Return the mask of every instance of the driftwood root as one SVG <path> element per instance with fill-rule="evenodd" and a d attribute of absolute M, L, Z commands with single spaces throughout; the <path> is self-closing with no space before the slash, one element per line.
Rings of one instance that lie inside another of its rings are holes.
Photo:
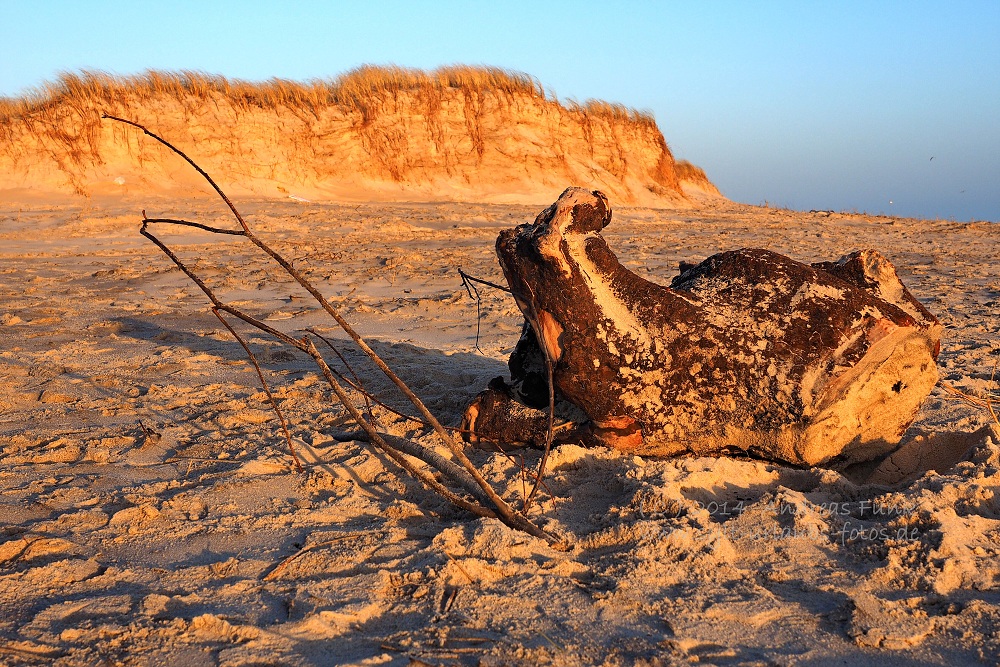
<path fill-rule="evenodd" d="M 647 281 L 624 268 L 600 233 L 613 217 L 605 195 L 572 187 L 532 222 L 501 232 L 496 250 L 512 293 L 526 320 L 523 333 L 509 361 L 511 382 L 496 382 L 466 410 L 466 426 L 480 438 L 511 437 L 530 444 L 538 440 L 539 416 L 549 390 L 545 363 L 551 363 L 555 394 L 581 409 L 587 418 L 573 431 L 578 439 L 644 455 L 713 454 L 735 449 L 798 465 L 870 459 L 893 449 L 937 380 L 936 358 L 940 348 L 941 324 L 904 287 L 891 263 L 875 250 L 856 251 L 836 261 L 807 265 L 763 249 L 744 249 L 717 254 L 697 264 L 685 264 L 668 287 Z"/>

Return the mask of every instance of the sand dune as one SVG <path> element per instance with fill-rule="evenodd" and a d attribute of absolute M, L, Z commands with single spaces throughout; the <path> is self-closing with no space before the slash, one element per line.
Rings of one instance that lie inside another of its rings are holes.
<path fill-rule="evenodd" d="M 565 553 L 492 520 L 472 519 L 405 478 L 364 443 L 334 438 L 350 426 L 309 362 L 255 333 L 249 335 L 284 410 L 307 471 L 297 475 L 250 365 L 189 282 L 135 232 L 140 211 L 228 225 L 224 209 L 202 200 L 123 197 L 69 205 L 23 204 L 0 211 L 0 602 L 0 664 L 155 664 L 188 665 L 625 664 L 976 664 L 1000 660 L 999 433 L 986 412 L 936 388 L 895 456 L 864 468 L 803 470 L 742 458 L 644 459 L 571 446 L 559 449 L 533 518 L 572 542 Z M 443 419 L 456 424 L 465 405 L 503 366 L 521 324 L 516 304 L 500 293 L 485 293 L 481 338 L 476 349 L 476 307 L 460 286 L 457 267 L 487 279 L 501 279 L 492 246 L 499 230 L 534 217 L 537 207 L 514 204 L 328 204 L 241 198 L 238 203 L 260 234 L 294 259 Z M 878 247 L 899 267 L 902 278 L 947 327 L 940 362 L 943 380 L 972 394 L 996 389 L 990 379 L 997 357 L 995 250 L 1000 232 L 992 225 L 798 213 L 723 203 L 698 210 L 617 207 L 616 223 L 604 233 L 631 269 L 666 283 L 680 260 L 698 260 L 721 249 L 760 245 L 806 261 L 829 260 L 855 248 Z M 164 236 L 228 298 L 287 330 L 331 326 L 289 281 L 246 245 L 188 231 Z M 512 503 L 522 496 L 520 459 L 472 452 L 485 475 Z M 345 356 L 368 387 L 399 409 L 406 408 L 379 373 L 345 344 Z M 420 427 L 375 409 L 389 431 L 434 443 Z"/>
<path fill-rule="evenodd" d="M 197 160 L 230 194 L 318 200 L 545 202 L 551 191 L 576 182 L 604 190 L 619 203 L 660 206 L 689 204 L 670 149 L 651 116 L 599 100 L 583 104 L 559 103 L 529 76 L 487 68 L 452 67 L 429 72 L 368 66 L 331 82 L 304 84 L 286 81 L 252 84 L 199 74 L 151 72 L 140 77 L 116 78 L 96 73 L 66 75 L 25 100 L 0 100 L 0 196 L 10 200 L 75 194 L 79 196 L 205 193 L 204 182 L 186 163 L 134 129 L 101 120 L 102 113 L 117 115 L 142 124 L 172 142 L 197 154 Z M 695 198 L 719 193 L 697 168 L 681 170 Z"/>

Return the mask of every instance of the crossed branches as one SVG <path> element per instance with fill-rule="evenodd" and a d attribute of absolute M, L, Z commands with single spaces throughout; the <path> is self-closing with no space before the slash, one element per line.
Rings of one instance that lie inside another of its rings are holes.
<path fill-rule="evenodd" d="M 239 225 L 239 229 L 224 229 L 184 220 L 146 217 L 144 210 L 140 233 L 154 244 L 201 289 L 212 304 L 212 311 L 240 344 L 251 360 L 265 389 L 268 400 L 278 417 L 296 467 L 301 471 L 301 464 L 295 453 L 285 418 L 269 389 L 261 369 L 249 347 L 226 319 L 227 314 L 308 355 L 312 358 L 339 401 L 367 436 L 368 441 L 421 483 L 453 504 L 478 516 L 497 518 L 508 526 L 541 538 L 554 545 L 560 541 L 557 537 L 543 530 L 501 498 L 464 453 L 463 448 L 420 400 L 314 286 L 285 258 L 256 236 L 232 202 L 210 176 L 182 151 L 138 123 L 104 113 L 104 118 L 135 127 L 185 160 L 208 182 L 229 208 Z M 213 290 L 162 241 L 149 228 L 156 224 L 190 227 L 216 234 L 239 236 L 251 242 L 271 258 L 306 291 L 376 365 L 414 406 L 424 422 L 430 426 L 451 453 L 450 459 L 415 441 L 379 432 L 375 425 L 359 411 L 309 335 L 298 338 L 276 329 L 219 299 Z M 419 460 L 429 468 L 418 466 L 410 457 Z M 443 482 L 432 471 L 439 473 Z M 536 486 L 541 477 L 540 469 Z"/>

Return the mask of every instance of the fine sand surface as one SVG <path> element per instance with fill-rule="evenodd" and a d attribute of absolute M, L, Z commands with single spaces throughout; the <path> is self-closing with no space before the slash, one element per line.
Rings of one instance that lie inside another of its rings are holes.
<path fill-rule="evenodd" d="M 251 364 L 208 309 L 203 295 L 137 232 L 140 211 L 233 227 L 225 208 L 209 198 L 133 199 L 73 204 L 3 204 L 0 220 L 0 665 L 497 665 L 504 664 L 947 665 L 1000 661 L 1000 434 L 987 411 L 936 387 L 892 459 L 846 471 L 797 469 L 744 458 L 643 459 L 567 445 L 556 452 L 533 519 L 571 544 L 566 552 L 498 523 L 465 515 L 405 477 L 364 443 L 333 437 L 351 428 L 308 359 L 253 331 L 246 331 L 286 415 L 306 471 L 296 473 Z M 466 403 L 505 367 L 522 320 L 510 297 L 484 288 L 478 350 L 476 304 L 460 285 L 458 271 L 503 282 L 492 247 L 500 229 L 533 219 L 543 205 L 362 203 L 348 205 L 256 200 L 236 202 L 256 230 L 305 272 L 444 421 L 456 425 Z M 641 275 L 667 283 L 681 260 L 698 260 L 726 248 L 765 247 L 804 261 L 832 260 L 854 249 L 876 247 L 895 263 L 905 284 L 946 326 L 940 362 L 942 381 L 976 396 L 997 389 L 990 376 L 1000 356 L 999 225 L 832 214 L 808 214 L 718 202 L 702 209 L 618 208 L 605 236 L 624 263 Z M 299 290 L 247 243 L 190 230 L 162 235 L 227 298 L 288 332 L 314 326 L 331 334 L 367 387 L 399 410 L 408 406 Z M 515 505 L 524 489 L 519 464 L 536 465 L 537 451 L 510 457 L 472 452 L 486 477 Z M 423 429 L 375 408 L 386 429 L 434 444 Z"/>

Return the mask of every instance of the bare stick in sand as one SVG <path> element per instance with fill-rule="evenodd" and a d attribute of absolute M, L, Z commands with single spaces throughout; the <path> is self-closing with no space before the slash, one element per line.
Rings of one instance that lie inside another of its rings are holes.
<path fill-rule="evenodd" d="M 476 283 L 495 288 L 509 294 L 511 290 L 495 283 L 473 277 L 459 268 L 458 272 L 462 279 L 462 285 L 466 288 L 468 295 L 476 300 L 477 310 L 477 327 L 475 348 L 481 352 L 479 345 L 482 315 L 481 308 L 482 298 Z"/>
<path fill-rule="evenodd" d="M 545 432 L 542 457 L 537 470 L 534 474 L 534 482 L 530 491 L 523 500 L 522 512 L 527 512 L 539 488 L 543 483 L 545 469 L 554 439 L 555 394 L 553 381 L 554 359 L 543 349 L 548 388 L 548 413 L 545 426 Z M 495 283 L 470 276 L 459 267 L 458 271 L 470 297 L 477 300 L 477 321 L 476 348 L 479 349 L 481 308 L 481 297 L 476 283 L 497 289 L 509 294 L 513 294 L 512 290 Z M 468 413 L 463 421 L 462 436 L 477 443 L 484 441 L 491 444 L 497 441 L 484 434 L 480 435 L 472 428 L 468 428 L 469 418 Z M 530 286 L 528 286 L 529 298 L 521 297 L 517 303 L 534 304 Z M 475 422 L 474 416 L 471 423 Z"/>
<path fill-rule="evenodd" d="M 948 393 L 972 405 L 986 409 L 995 424 L 1000 428 L 1000 417 L 994 407 L 994 403 L 998 401 L 997 395 L 988 390 L 983 392 L 984 396 L 975 396 L 962 391 L 947 382 L 942 381 L 937 384 Z M 990 384 L 994 384 L 997 368 L 1000 363 L 999 359 L 994 365 L 990 377 Z"/>
<path fill-rule="evenodd" d="M 295 451 L 287 423 L 283 413 L 275 400 L 256 358 L 249 346 L 222 315 L 218 309 L 213 308 L 213 312 L 220 321 L 243 348 L 255 369 L 263 387 L 269 403 L 279 420 L 288 445 L 289 451 L 298 472 L 302 472 L 302 465 Z"/>
<path fill-rule="evenodd" d="M 104 113 L 102 117 L 135 127 L 181 157 L 202 175 L 227 205 L 239 224 L 240 230 L 221 229 L 188 221 L 160 218 L 147 218 L 144 211 L 140 233 L 160 248 L 208 297 L 217 313 L 227 313 L 312 357 L 336 395 L 355 421 L 368 436 L 371 444 L 384 452 L 405 470 L 428 487 L 457 506 L 480 516 L 495 517 L 510 526 L 555 544 L 559 539 L 540 528 L 504 501 L 467 457 L 461 446 L 440 423 L 410 388 L 402 381 L 314 286 L 281 255 L 256 236 L 232 202 L 208 174 L 184 153 L 140 124 Z M 149 229 L 149 225 L 158 223 L 198 228 L 213 233 L 242 236 L 258 247 L 304 288 L 410 401 L 447 447 L 457 463 L 449 461 L 417 443 L 394 438 L 392 445 L 357 409 L 310 338 L 294 338 L 221 301 L 207 284 L 158 238 Z M 412 464 L 404 455 L 403 446 L 407 455 L 416 457 L 439 472 L 472 496 L 475 502 L 463 498 L 443 485 L 429 472 Z"/>

